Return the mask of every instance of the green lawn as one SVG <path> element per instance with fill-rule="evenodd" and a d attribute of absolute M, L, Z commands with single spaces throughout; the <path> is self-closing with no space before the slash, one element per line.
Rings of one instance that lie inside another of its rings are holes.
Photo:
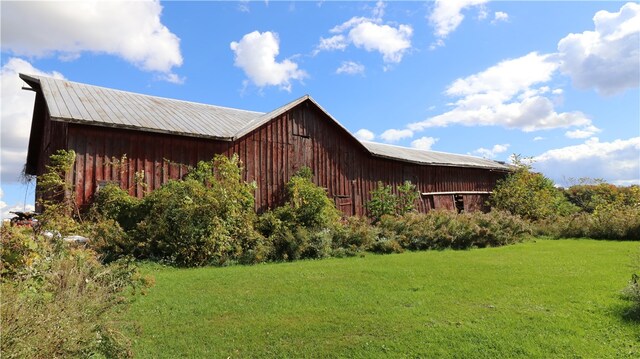
<path fill-rule="evenodd" d="M 474 357 L 529 357 L 552 358 L 570 357 L 599 358 L 640 357 L 640 323 L 623 316 L 629 304 L 618 296 L 632 274 L 631 259 L 639 253 L 639 243 L 584 240 L 539 240 L 508 247 L 459 251 L 416 252 L 385 256 L 368 254 L 364 257 L 223 268 L 177 269 L 152 265 L 144 268 L 156 277 L 156 285 L 134 303 L 127 317 L 139 323 L 131 332 L 135 356 L 153 358 L 205 357 L 209 358 L 264 357 Z"/>

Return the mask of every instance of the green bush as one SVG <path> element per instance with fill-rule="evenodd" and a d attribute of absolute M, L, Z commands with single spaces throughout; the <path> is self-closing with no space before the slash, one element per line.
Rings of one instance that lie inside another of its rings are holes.
<path fill-rule="evenodd" d="M 634 207 L 630 206 L 622 207 L 609 206 L 603 206 L 591 213 L 584 212 L 572 215 L 554 219 L 553 221 L 541 221 L 536 224 L 538 234 L 546 235 L 558 238 L 580 238 L 585 237 L 597 239 L 632 240 L 640 240 L 640 207 Z"/>
<path fill-rule="evenodd" d="M 396 213 L 397 201 L 397 197 L 392 192 L 391 186 L 384 185 L 381 181 L 378 181 L 376 189 L 371 191 L 371 199 L 366 206 L 370 217 L 373 221 L 375 223 L 379 222 L 383 216 L 389 215 L 393 215 Z"/>
<path fill-rule="evenodd" d="M 599 208 L 610 206 L 621 207 L 632 207 L 640 205 L 640 186 L 620 187 L 597 180 L 581 179 L 580 184 L 572 186 L 565 190 L 564 193 L 568 200 L 579 208 L 582 212 L 593 213 Z"/>
<path fill-rule="evenodd" d="M 221 194 L 224 190 L 222 186 L 209 188 L 194 179 L 187 179 L 183 181 L 171 181 L 145 197 L 141 208 L 145 214 L 143 220 L 139 222 L 134 233 L 136 240 L 146 245 L 142 250 L 143 256 L 181 266 L 222 265 L 230 261 L 240 260 L 245 250 L 255 248 L 261 240 L 259 234 L 253 230 L 254 215 L 253 208 L 246 208 L 243 204 L 232 201 L 233 194 Z"/>
<path fill-rule="evenodd" d="M 567 215 L 577 212 L 578 208 L 570 203 L 559 189 L 555 188 L 553 181 L 538 173 L 531 172 L 531 166 L 522 162 L 516 157 L 514 171 L 505 178 L 498 182 L 490 198 L 490 203 L 493 209 L 502 210 L 529 220 L 538 220 Z"/>
<path fill-rule="evenodd" d="M 98 252 L 103 263 L 110 263 L 121 258 L 132 256 L 135 257 L 141 257 L 144 252 L 144 242 L 140 242 L 133 239 L 129 233 L 124 230 L 116 220 L 108 218 L 98 218 L 86 226 L 90 240 L 88 244 L 90 248 Z"/>
<path fill-rule="evenodd" d="M 333 241 L 334 249 L 342 248 L 353 253 L 369 250 L 373 244 L 378 240 L 378 228 L 370 224 L 367 218 L 361 217 L 349 217 L 343 224 L 336 226 L 333 230 Z"/>
<path fill-rule="evenodd" d="M 143 216 L 143 212 L 139 208 L 142 202 L 140 199 L 132 196 L 115 184 L 108 184 L 102 188 L 95 194 L 91 210 L 94 217 L 110 219 L 117 221 L 120 226 L 126 231 L 134 229 Z"/>
<path fill-rule="evenodd" d="M 401 217 L 384 216 L 378 224 L 382 240 L 396 240 L 402 248 L 413 250 L 442 249 L 448 248 L 463 249 L 475 247 L 499 246 L 522 241 L 531 231 L 528 224 L 519 218 L 503 212 L 495 212 L 485 213 L 477 212 L 460 214 L 450 211 L 432 211 L 425 214 L 411 214 Z"/>
<path fill-rule="evenodd" d="M 401 185 L 397 187 L 397 194 L 393 193 L 392 186 L 384 185 L 380 180 L 375 188 L 371 193 L 371 199 L 366 206 L 370 216 L 374 223 L 379 222 L 383 216 L 392 215 L 401 216 L 415 211 L 415 205 L 420 195 L 415 186 L 410 181 L 406 181 Z"/>
<path fill-rule="evenodd" d="M 256 228 L 267 240 L 265 246 L 269 251 L 271 260 L 282 261 L 311 258 L 324 258 L 331 255 L 333 244 L 333 233 L 339 225 L 340 214 L 333 202 L 328 197 L 325 190 L 311 182 L 312 174 L 309 168 L 303 168 L 290 179 L 286 186 L 287 190 L 287 202 L 282 206 L 264 213 L 257 221 Z"/>
<path fill-rule="evenodd" d="M 304 167 L 290 179 L 286 186 L 287 192 L 287 204 L 291 210 L 291 213 L 282 213 L 290 217 L 289 221 L 293 221 L 297 225 L 309 228 L 325 228 L 330 227 L 340 219 L 340 213 L 336 208 L 334 202 L 328 198 L 326 191 L 312 182 L 312 174 L 310 168 Z"/>
<path fill-rule="evenodd" d="M 160 188 L 150 193 L 141 200 L 131 197 L 116 185 L 108 185 L 97 193 L 92 209 L 94 221 L 89 227 L 95 249 L 99 251 L 107 261 L 130 255 L 140 258 L 148 258 L 179 266 L 223 265 L 231 262 L 254 263 L 262 262 L 269 256 L 270 248 L 263 238 L 253 227 L 256 220 L 253 195 L 255 185 L 243 181 L 238 156 L 228 158 L 217 154 L 212 161 L 200 161 L 182 181 L 169 181 Z"/>
<path fill-rule="evenodd" d="M 3 358 L 26 358 L 81 357 L 132 357 L 129 340 L 120 333 L 112 317 L 116 310 L 127 304 L 128 291 L 145 288 L 150 282 L 138 274 L 136 267 L 127 262 L 117 262 L 107 266 L 102 265 L 93 251 L 68 245 L 58 239 L 53 240 L 14 228 L 2 226 L 2 243 L 3 271 L 1 287 L 2 295 L 1 315 L 2 337 L 0 348 Z M 4 260 L 12 256 L 11 271 L 7 270 Z M 16 250 L 21 247 L 29 250 Z"/>

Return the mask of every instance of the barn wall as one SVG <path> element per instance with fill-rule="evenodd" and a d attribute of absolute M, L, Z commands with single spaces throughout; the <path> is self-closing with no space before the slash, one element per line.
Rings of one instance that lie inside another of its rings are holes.
<path fill-rule="evenodd" d="M 504 173 L 479 169 L 420 165 L 373 157 L 355 140 L 310 102 L 304 102 L 236 141 L 230 142 L 127 130 L 69 124 L 67 146 L 78 153 L 73 178 L 76 188 L 76 201 L 81 207 L 89 204 L 98 186 L 109 181 L 118 183 L 132 195 L 140 197 L 169 180 L 180 178 L 186 174 L 187 168 L 202 160 L 210 160 L 217 152 L 227 155 L 238 154 L 244 165 L 245 181 L 256 181 L 258 188 L 255 194 L 257 210 L 262 211 L 282 204 L 285 193 L 285 184 L 297 170 L 305 166 L 310 167 L 314 174 L 314 182 L 325 189 L 336 205 L 346 215 L 364 215 L 366 203 L 379 180 L 395 188 L 408 179 L 415 184 L 420 192 L 457 191 L 492 191 L 497 179 L 503 177 Z M 448 199 L 420 198 L 418 209 L 423 212 L 436 208 L 451 208 Z M 470 196 L 465 202 L 465 211 L 478 208 L 478 199 Z"/>

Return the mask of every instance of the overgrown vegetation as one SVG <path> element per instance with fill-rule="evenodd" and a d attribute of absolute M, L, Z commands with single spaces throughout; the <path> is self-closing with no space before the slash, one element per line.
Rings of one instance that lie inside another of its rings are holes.
<path fill-rule="evenodd" d="M 367 204 L 367 208 L 370 216 L 374 223 L 376 223 L 381 220 L 383 216 L 388 215 L 402 216 L 415 211 L 415 203 L 419 197 L 419 193 L 414 185 L 409 181 L 405 181 L 402 185 L 398 186 L 397 190 L 397 194 L 393 193 L 391 186 L 385 185 L 381 182 L 377 182 L 377 187 L 371 193 L 371 199 Z"/>
<path fill-rule="evenodd" d="M 553 182 L 539 173 L 532 172 L 530 164 L 516 158 L 514 172 L 497 185 L 491 197 L 491 204 L 495 210 L 503 210 L 531 221 L 535 228 L 535 233 L 558 238 L 580 238 L 585 237 L 599 239 L 640 240 L 640 186 L 618 187 L 595 180 L 582 179 L 580 183 L 565 189 L 554 187 Z"/>
<path fill-rule="evenodd" d="M 147 287 L 150 283 L 149 279 L 141 277 L 135 264 L 125 258 L 104 266 L 99 254 L 81 244 L 74 244 L 63 241 L 63 236 L 71 234 L 87 234 L 93 231 L 100 230 L 115 240 L 121 240 L 117 227 L 106 226 L 104 222 L 93 225 L 81 222 L 72 197 L 73 189 L 69 178 L 75 158 L 75 152 L 59 151 L 52 155 L 46 173 L 39 177 L 40 192 L 38 196 L 44 209 L 38 228 L 28 228 L 3 225 L 0 229 L 1 246 L 0 283 L 2 295 L 1 314 L 2 339 L 0 343 L 0 351 L 5 358 L 101 357 L 131 357 L 130 342 L 121 332 L 115 314 L 127 305 L 132 295 Z"/>
<path fill-rule="evenodd" d="M 569 202 L 562 192 L 555 188 L 553 181 L 539 173 L 531 172 L 531 161 L 523 160 L 515 155 L 514 160 L 514 171 L 504 179 L 499 182 L 494 190 L 490 201 L 493 208 L 505 211 L 529 220 L 535 221 L 568 215 L 577 212 L 577 208 Z"/>
<path fill-rule="evenodd" d="M 114 314 L 129 302 L 131 294 L 142 290 L 149 284 L 149 280 L 140 276 L 135 265 L 125 260 L 118 261 L 106 266 L 102 265 L 96 253 L 83 247 L 69 245 L 56 238 L 51 239 L 34 233 L 31 229 L 20 229 L 16 227 L 1 226 L 1 266 L 2 280 L 0 284 L 2 293 L 1 316 L 2 337 L 0 351 L 4 358 L 29 358 L 86 357 L 100 356 L 109 357 L 131 357 L 130 342 L 122 332 Z"/>

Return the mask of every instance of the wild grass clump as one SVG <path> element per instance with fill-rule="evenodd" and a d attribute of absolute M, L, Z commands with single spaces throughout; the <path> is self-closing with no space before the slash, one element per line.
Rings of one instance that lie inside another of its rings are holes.
<path fill-rule="evenodd" d="M 387 240 L 396 240 L 402 248 L 413 250 L 444 249 L 446 248 L 463 249 L 474 247 L 500 246 L 519 242 L 531 234 L 531 229 L 527 222 L 517 217 L 504 212 L 497 211 L 488 213 L 477 212 L 461 214 L 449 211 L 432 211 L 425 214 L 411 214 L 400 217 L 383 217 L 379 224 L 381 236 Z"/>
<path fill-rule="evenodd" d="M 2 330 L 1 352 L 4 358 L 102 357 L 131 357 L 130 342 L 119 330 L 119 325 L 114 316 L 115 312 L 127 304 L 131 293 L 147 286 L 149 281 L 138 274 L 137 268 L 127 261 L 119 261 L 107 266 L 102 265 L 96 253 L 91 250 L 67 244 L 56 238 L 51 239 L 35 234 L 29 229 L 25 230 L 2 225 L 2 280 L 1 284 L 2 296 L 1 318 Z"/>
<path fill-rule="evenodd" d="M 569 216 L 561 217 L 557 218 L 552 221 L 540 221 L 536 223 L 536 233 L 549 236 L 556 238 L 585 238 L 619 240 L 640 240 L 640 206 L 623 206 L 619 207 L 609 206 L 602 206 L 591 213 L 587 212 L 582 212 Z"/>

